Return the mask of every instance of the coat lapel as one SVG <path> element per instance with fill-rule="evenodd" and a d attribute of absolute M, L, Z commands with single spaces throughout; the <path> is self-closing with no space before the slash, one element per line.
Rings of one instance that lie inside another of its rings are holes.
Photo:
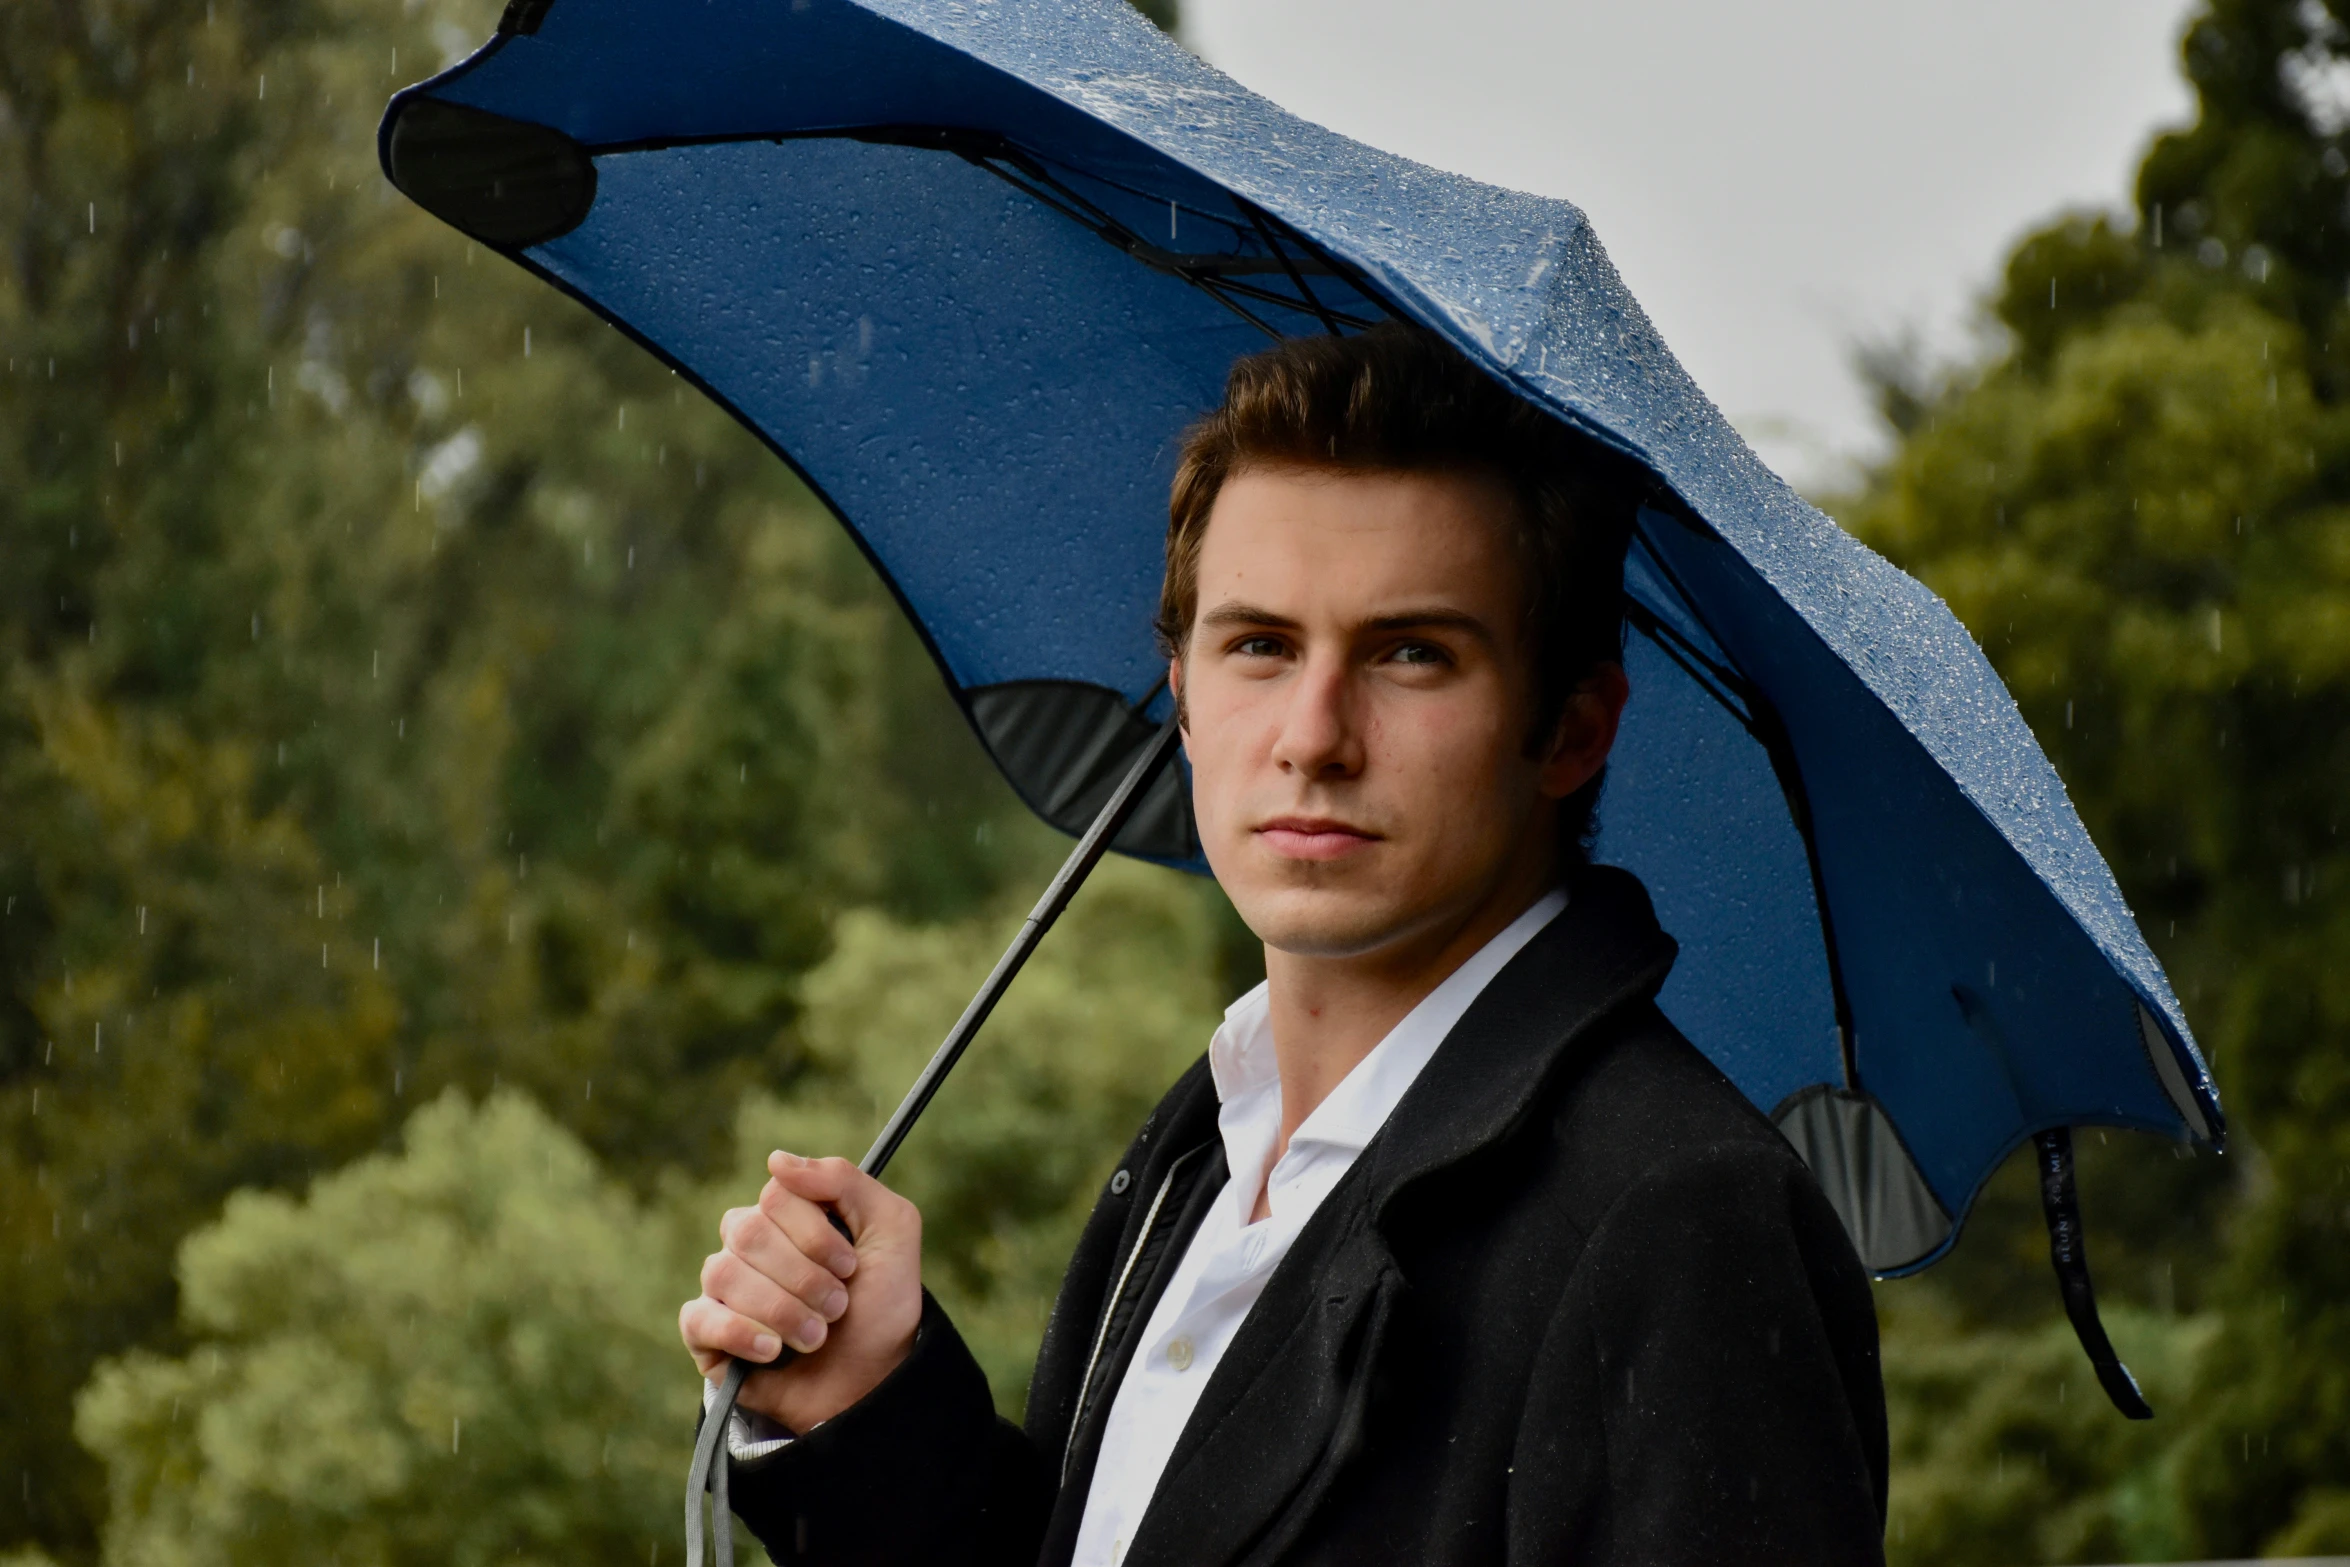
<path fill-rule="evenodd" d="M 1601 1019 L 1657 993 L 1677 956 L 1677 944 L 1658 927 L 1647 892 L 1633 876 L 1611 866 L 1585 866 L 1569 881 L 1570 905 L 1494 977 L 1470 1007 L 1359 1161 L 1375 1213 L 1383 1215 L 1396 1196 L 1420 1179 L 1503 1141 L 1545 1097 L 1543 1089 L 1580 1059 L 1575 1047 Z"/>
<path fill-rule="evenodd" d="M 1126 1560 L 1127 1567 L 1199 1567 L 1277 1555 L 1281 1540 L 1265 1540 L 1270 1524 L 1292 1534 L 1360 1441 L 1370 1381 L 1362 1372 L 1376 1352 L 1405 1285 L 1382 1241 L 1362 1220 L 1360 1204 L 1349 1204 L 1356 1222 L 1305 1251 L 1321 1216 L 1283 1263 L 1219 1366 L 1170 1460 Z"/>
<path fill-rule="evenodd" d="M 1385 1229 L 1396 1197 L 1412 1184 L 1509 1137 L 1545 1096 L 1542 1089 L 1580 1056 L 1572 1047 L 1605 1015 L 1655 994 L 1677 950 L 1656 924 L 1645 890 L 1621 870 L 1588 866 L 1570 882 L 1570 906 L 1514 958 L 1475 1001 L 1382 1129 L 1301 1234 L 1217 1368 L 1172 1455 L 1127 1559 L 1129 1567 L 1201 1567 L 1277 1559 L 1302 1531 L 1363 1440 L 1374 1372 L 1407 1287 Z"/>

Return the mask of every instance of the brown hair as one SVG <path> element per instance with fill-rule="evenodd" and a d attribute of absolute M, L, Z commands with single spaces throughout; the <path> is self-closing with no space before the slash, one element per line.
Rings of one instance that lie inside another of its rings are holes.
<path fill-rule="evenodd" d="M 1535 674 L 1528 751 L 1546 742 L 1567 700 L 1586 677 L 1622 656 L 1624 555 L 1647 474 L 1499 385 L 1432 331 L 1389 322 L 1355 336 L 1291 338 L 1234 364 L 1220 406 L 1187 431 L 1172 489 L 1157 632 L 1170 658 L 1185 647 L 1198 609 L 1197 564 L 1210 512 L 1225 481 L 1252 467 L 1297 465 L 1357 471 L 1466 472 L 1491 475 L 1507 485 L 1516 499 L 1510 535 L 1524 578 L 1526 639 Z M 1587 858 L 1604 771 L 1561 805 L 1561 863 Z"/>

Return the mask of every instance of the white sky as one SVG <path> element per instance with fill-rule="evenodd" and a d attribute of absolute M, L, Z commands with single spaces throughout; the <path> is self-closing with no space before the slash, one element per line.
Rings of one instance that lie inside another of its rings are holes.
<path fill-rule="evenodd" d="M 1183 0 L 1186 42 L 1241 82 L 1307 118 L 1394 152 L 1506 186 L 1570 199 L 1584 208 L 1625 279 L 1693 375 L 1771 463 L 1800 485 L 1822 485 L 1879 438 L 1850 361 L 1853 342 L 1914 328 L 1945 353 L 1965 346 L 1978 302 L 2013 239 L 2064 206 L 2121 204 L 2150 133 L 2193 112 L 2175 50 L 2188 10 L 2184 0 Z"/>

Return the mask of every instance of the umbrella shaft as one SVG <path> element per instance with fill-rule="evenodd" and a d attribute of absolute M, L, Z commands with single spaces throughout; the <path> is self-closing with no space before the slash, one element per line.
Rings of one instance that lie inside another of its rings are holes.
<path fill-rule="evenodd" d="M 1151 784 L 1173 754 L 1179 739 L 1177 720 L 1171 715 L 1144 749 L 1067 858 L 987 978 L 879 1134 L 860 1166 L 867 1174 L 880 1176 L 937 1090 L 1040 942 L 1138 807 Z"/>
<path fill-rule="evenodd" d="M 859 1166 L 869 1175 L 880 1175 L 1021 968 L 1139 806 L 1149 787 L 1171 758 L 1180 739 L 1177 718 L 1171 715 L 1148 743 L 1085 832 L 953 1028 L 888 1121 Z M 754 1366 L 738 1359 L 728 1366 L 698 1434 L 690 1470 L 686 1509 L 687 1567 L 701 1567 L 703 1554 L 702 1495 L 713 1491 L 712 1523 L 717 1567 L 732 1567 L 732 1540 L 726 1488 L 725 1435 L 742 1384 Z M 770 1365 L 786 1364 L 796 1355 L 787 1345 Z"/>

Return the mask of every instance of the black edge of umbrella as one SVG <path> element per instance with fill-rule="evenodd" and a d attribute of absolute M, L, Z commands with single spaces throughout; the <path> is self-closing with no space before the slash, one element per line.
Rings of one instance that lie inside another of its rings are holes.
<path fill-rule="evenodd" d="M 1156 724 L 1146 716 L 1166 686 L 1163 679 L 1136 702 L 1105 686 L 1076 681 L 1024 680 L 971 688 L 967 708 L 989 751 L 1025 805 L 1046 823 L 1072 836 L 1081 836 L 1132 760 L 1150 742 Z M 1171 863 L 1193 861 L 1200 849 L 1179 772 L 1171 769 L 1159 773 L 1110 847 L 1119 851 Z"/>

